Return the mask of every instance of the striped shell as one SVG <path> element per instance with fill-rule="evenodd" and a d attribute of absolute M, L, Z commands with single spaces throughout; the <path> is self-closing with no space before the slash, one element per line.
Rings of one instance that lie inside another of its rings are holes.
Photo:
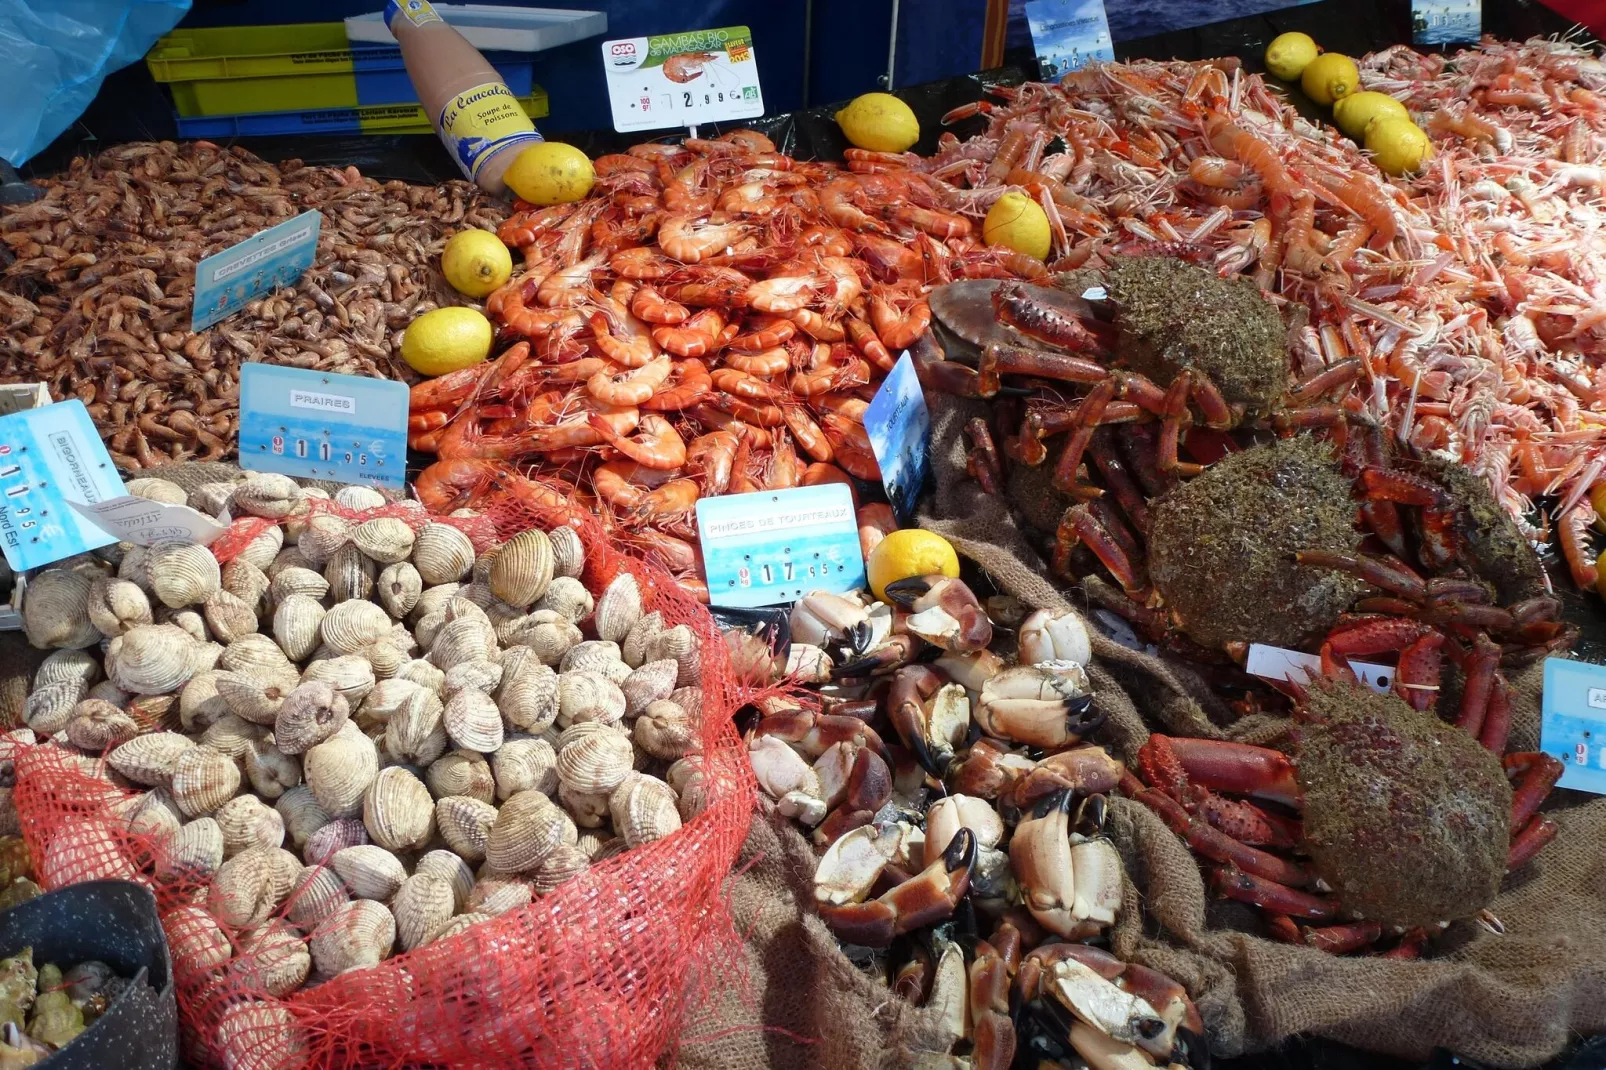
<path fill-rule="evenodd" d="M 184 824 L 156 853 L 156 875 L 168 879 L 176 878 L 197 881 L 211 881 L 225 860 L 225 847 L 222 829 L 212 817 L 200 817 Z"/>
<path fill-rule="evenodd" d="M 455 909 L 463 910 L 475 880 L 474 872 L 467 862 L 450 850 L 436 849 L 426 853 L 419 858 L 414 870 L 415 874 L 428 874 L 446 881 L 453 891 Z"/>
<path fill-rule="evenodd" d="M 419 658 L 414 658 L 396 670 L 395 679 L 411 682 L 440 697 L 444 697 L 444 672 L 426 660 Z"/>
<path fill-rule="evenodd" d="M 373 561 L 382 565 L 390 565 L 407 559 L 413 551 L 415 538 L 412 528 L 403 520 L 393 517 L 378 517 L 359 524 L 352 532 L 352 544 Z"/>
<path fill-rule="evenodd" d="M 503 675 L 503 666 L 495 662 L 486 660 L 462 662 L 449 669 L 445 675 L 445 691 L 448 699 L 460 691 L 467 689 L 476 690 L 488 695 L 494 693 L 499 686 Z"/>
<path fill-rule="evenodd" d="M 488 621 L 470 616 L 463 616 L 446 622 L 433 637 L 430 647 L 429 660 L 443 671 L 463 662 L 487 660 L 493 647 L 487 634 Z"/>
<path fill-rule="evenodd" d="M 100 659 L 80 649 L 59 649 L 52 652 L 40 663 L 33 676 L 33 687 L 41 687 L 59 684 L 71 684 L 81 690 L 90 687 L 99 677 L 101 669 Z"/>
<path fill-rule="evenodd" d="M 337 552 L 349 544 L 353 525 L 343 517 L 327 513 L 321 513 L 311 517 L 297 540 L 296 544 L 306 559 L 316 567 L 323 567 Z"/>
<path fill-rule="evenodd" d="M 337 603 L 367 600 L 373 592 L 377 570 L 374 562 L 360 551 L 355 545 L 349 543 L 332 552 L 324 566 L 324 576 L 329 584 L 329 596 Z"/>
<path fill-rule="evenodd" d="M 300 760 L 279 750 L 273 736 L 255 740 L 244 756 L 245 772 L 253 790 L 266 799 L 275 800 L 301 783 L 302 773 Z"/>
<path fill-rule="evenodd" d="M 345 883 L 352 895 L 360 899 L 388 900 L 406 878 L 406 871 L 400 860 L 385 848 L 370 844 L 348 847 L 336 852 L 327 863 Z"/>
<path fill-rule="evenodd" d="M 161 923 L 170 945 L 173 962 L 183 963 L 186 971 L 194 970 L 198 974 L 226 965 L 232 955 L 232 945 L 215 919 L 206 909 L 198 906 L 178 906 L 162 916 Z"/>
<path fill-rule="evenodd" d="M 552 544 L 545 532 L 533 529 L 518 533 L 503 545 L 491 564 L 487 582 L 495 596 L 514 606 L 528 608 L 544 595 L 553 577 L 554 567 Z"/>
<path fill-rule="evenodd" d="M 197 745 L 186 736 L 173 732 L 157 732 L 135 737 L 112 750 L 107 757 L 107 763 L 116 771 L 135 783 L 156 787 L 170 783 L 177 769 L 179 757 Z"/>
<path fill-rule="evenodd" d="M 286 657 L 297 662 L 305 660 L 317 647 L 321 636 L 320 627 L 327 610 L 313 596 L 306 594 L 290 594 L 280 601 L 274 613 L 272 623 L 273 637 Z"/>
<path fill-rule="evenodd" d="M 301 1070 L 307 1065 L 309 1044 L 306 1032 L 291 1011 L 281 1004 L 251 999 L 229 1005 L 219 1015 L 213 1039 L 213 1047 L 223 1070 Z"/>
<path fill-rule="evenodd" d="M 232 758 L 206 745 L 199 745 L 188 749 L 178 756 L 171 782 L 171 790 L 175 801 L 186 816 L 193 817 L 214 812 L 237 794 L 241 779 L 239 768 Z"/>
<path fill-rule="evenodd" d="M 272 563 L 261 570 L 270 579 L 270 595 L 272 591 L 271 581 L 275 580 L 286 571 L 297 569 L 312 573 L 322 582 L 321 567 L 313 564 L 299 546 L 289 545 L 280 550 Z"/>
<path fill-rule="evenodd" d="M 462 749 L 449 752 L 429 765 L 425 775 L 425 781 L 432 795 L 437 799 L 457 795 L 469 796 L 488 803 L 495 798 L 495 784 L 490 765 L 484 756 L 471 750 Z"/>
<path fill-rule="evenodd" d="M 311 748 L 303 758 L 303 769 L 306 782 L 322 807 L 333 817 L 354 817 L 360 813 L 364 794 L 378 773 L 378 757 L 374 744 L 348 721 L 335 735 Z"/>
<path fill-rule="evenodd" d="M 535 790 L 550 794 L 557 791 L 556 754 L 551 744 L 542 738 L 520 737 L 506 740 L 502 746 L 490 759 L 498 798 L 505 800 L 522 791 Z"/>
<path fill-rule="evenodd" d="M 135 583 L 149 595 L 151 591 L 149 565 L 152 553 L 151 548 L 140 546 L 127 546 L 117 566 L 117 577 Z"/>
<path fill-rule="evenodd" d="M 259 568 L 265 570 L 271 565 L 284 544 L 286 534 L 279 525 L 272 525 L 258 531 L 238 553 L 236 559 L 245 560 Z M 255 527 L 254 522 L 245 518 L 239 518 L 232 524 L 230 533 L 241 533 L 249 527 Z"/>
<path fill-rule="evenodd" d="M 301 684 L 289 694 L 281 705 L 274 723 L 274 736 L 278 750 L 287 755 L 300 755 L 332 736 L 349 720 L 349 706 L 345 697 L 326 682 L 312 680 Z"/>
<path fill-rule="evenodd" d="M 443 613 L 445 606 L 461 589 L 461 584 L 454 582 L 446 583 L 426 588 L 420 596 L 418 602 L 409 615 L 414 623 L 427 616 Z"/>
<path fill-rule="evenodd" d="M 463 858 L 473 862 L 484 861 L 487 840 L 498 813 L 497 808 L 482 800 L 466 796 L 447 796 L 435 801 L 435 821 L 442 837 L 450 848 Z"/>
<path fill-rule="evenodd" d="M 696 633 L 687 625 L 682 624 L 666 630 L 659 637 L 653 652 L 653 659 L 674 659 L 679 665 L 678 686 L 693 686 L 701 683 L 701 641 Z"/>
<path fill-rule="evenodd" d="M 411 612 L 421 596 L 423 589 L 423 580 L 413 564 L 406 562 L 389 564 L 379 575 L 376 582 L 376 596 L 387 613 L 394 618 L 401 619 Z"/>
<path fill-rule="evenodd" d="M 36 648 L 86 648 L 99 641 L 103 635 L 89 617 L 88 604 L 94 579 L 85 573 L 63 568 L 51 568 L 38 573 L 28 585 L 22 607 L 23 626 L 29 643 Z"/>
<path fill-rule="evenodd" d="M 419 779 L 402 766 L 391 766 L 380 771 L 365 796 L 363 808 L 363 822 L 375 844 L 396 851 L 406 851 L 418 849 L 428 842 L 434 831 L 434 803 L 429 791 Z"/>
<path fill-rule="evenodd" d="M 590 856 L 575 845 L 562 844 L 549 854 L 531 874 L 531 882 L 536 894 L 546 895 L 556 890 L 561 884 L 585 871 L 590 865 Z"/>
<path fill-rule="evenodd" d="M 592 794 L 611 792 L 629 775 L 633 767 L 634 753 L 628 734 L 600 723 L 590 722 L 573 725 L 563 731 L 558 744 L 556 768 L 560 783 L 578 792 Z"/>
<path fill-rule="evenodd" d="M 496 878 L 488 878 L 476 881 L 469 895 L 467 905 L 469 910 L 493 916 L 497 916 L 528 906 L 533 898 L 533 889 L 527 881 Z"/>
<path fill-rule="evenodd" d="M 558 700 L 558 721 L 565 725 L 581 720 L 600 721 L 615 725 L 623 718 L 626 707 L 625 696 L 616 683 L 600 673 L 587 671 L 563 672 L 559 677 Z"/>
<path fill-rule="evenodd" d="M 394 677 L 390 679 L 379 680 L 372 691 L 365 698 L 355 714 L 359 727 L 367 728 L 388 723 L 394 714 L 408 702 L 413 700 L 413 696 L 424 689 L 410 680 Z"/>
<path fill-rule="evenodd" d="M 558 714 L 559 675 L 551 668 L 535 659 L 532 652 L 525 649 L 526 657 L 520 658 L 516 669 L 508 668 L 518 650 L 510 651 L 505 661 L 502 681 L 497 693 L 498 705 L 510 726 L 530 732 L 540 732 L 552 725 Z"/>
<path fill-rule="evenodd" d="M 583 542 L 577 532 L 566 526 L 560 526 L 548 533 L 553 557 L 553 573 L 555 577 L 579 578 L 583 572 L 585 561 L 585 554 Z"/>
<path fill-rule="evenodd" d="M 637 772 L 616 788 L 610 797 L 610 809 L 614 827 L 632 848 L 664 837 L 679 829 L 682 824 L 674 791 L 666 782 Z"/>
<path fill-rule="evenodd" d="M 303 851 L 303 859 L 310 864 L 326 863 L 336 853 L 350 847 L 371 845 L 371 840 L 362 821 L 355 818 L 335 818 L 319 828 L 309 836 Z"/>
<path fill-rule="evenodd" d="M 150 477 L 142 477 L 127 481 L 124 485 L 127 494 L 165 504 L 186 505 L 189 497 L 182 487 L 166 479 Z"/>
<path fill-rule="evenodd" d="M 244 635 L 257 632 L 258 621 L 254 608 L 238 597 L 220 588 L 209 596 L 203 605 L 202 612 L 210 632 L 220 643 L 227 644 Z"/>
<path fill-rule="evenodd" d="M 430 944 L 452 918 L 457 900 L 452 886 L 446 879 L 427 873 L 417 873 L 404 881 L 391 904 L 396 926 L 397 940 L 404 951 Z"/>
<path fill-rule="evenodd" d="M 109 676 L 120 689 L 134 694 L 161 695 L 178 691 L 194 673 L 195 640 L 174 625 L 151 624 L 137 627 L 111 640 L 107 650 Z"/>
<path fill-rule="evenodd" d="M 700 746 L 697 732 L 685 710 L 672 700 L 664 699 L 650 703 L 635 722 L 633 732 L 634 743 L 643 751 L 652 757 L 667 761 L 676 761 Z"/>
<path fill-rule="evenodd" d="M 291 894 L 287 916 L 291 922 L 310 930 L 340 906 L 350 901 L 350 897 L 340 877 L 328 866 L 307 866 L 301 870 Z"/>
<path fill-rule="evenodd" d="M 213 481 L 203 483 L 189 491 L 186 504 L 210 517 L 217 517 L 228 507 L 237 483 L 233 481 Z"/>
<path fill-rule="evenodd" d="M 127 580 L 103 577 L 92 581 L 87 597 L 86 611 L 92 624 L 105 636 L 110 637 L 120 635 L 137 626 L 152 623 L 152 608 L 146 593 L 137 585 Z"/>
<path fill-rule="evenodd" d="M 284 653 L 270 637 L 260 634 L 244 635 L 228 644 L 218 661 L 218 667 L 228 671 L 241 673 L 260 679 L 262 673 L 295 672 L 294 667 Z"/>
<path fill-rule="evenodd" d="M 292 854 L 280 848 L 255 847 L 245 850 L 223 862 L 212 882 L 208 903 L 221 922 L 237 927 L 246 928 L 260 925 L 270 917 L 286 899 L 302 867 Z"/>
<path fill-rule="evenodd" d="M 127 848 L 110 823 L 98 820 L 76 819 L 57 830 L 38 860 L 37 873 L 40 883 L 46 887 L 54 887 L 86 880 L 107 879 L 133 880 L 137 873 L 127 857 Z"/>
<path fill-rule="evenodd" d="M 213 817 L 222 834 L 225 857 L 230 857 L 251 847 L 281 847 L 284 841 L 285 829 L 282 815 L 253 795 L 242 795 L 228 801 L 216 810 Z"/>
<path fill-rule="evenodd" d="M 346 509 L 362 512 L 383 507 L 389 503 L 386 497 L 379 491 L 371 487 L 356 485 L 348 485 L 337 489 L 332 501 Z"/>
<path fill-rule="evenodd" d="M 175 609 L 204 603 L 211 594 L 221 588 L 220 567 L 216 558 L 207 547 L 180 541 L 168 541 L 152 545 L 149 566 L 152 592 L 164 604 Z"/>
<path fill-rule="evenodd" d="M 111 812 L 124 819 L 130 831 L 137 835 L 147 836 L 158 842 L 167 840 L 177 833 L 184 820 L 173 801 L 169 792 L 160 787 L 150 791 L 125 797 L 110 806 Z"/>
<path fill-rule="evenodd" d="M 595 605 L 594 598 L 581 581 L 575 578 L 561 576 L 553 579 L 544 595 L 534 608 L 554 611 L 576 624 L 591 614 Z"/>
<path fill-rule="evenodd" d="M 520 645 L 530 648 L 542 662 L 550 666 L 557 666 L 569 651 L 583 641 L 583 634 L 577 626 L 565 619 L 538 621 L 533 614 L 523 620 L 518 627 L 509 633 L 508 646 Z"/>
<path fill-rule="evenodd" d="M 637 620 L 621 643 L 621 658 L 634 669 L 651 660 L 659 637 L 665 629 L 663 618 L 659 611 L 644 614 Z"/>
<path fill-rule="evenodd" d="M 388 614 L 378 605 L 363 601 L 340 602 L 327 611 L 321 622 L 320 634 L 324 643 L 337 654 L 353 654 L 390 633 L 392 623 Z"/>
<path fill-rule="evenodd" d="M 271 585 L 267 575 L 248 562 L 235 559 L 221 570 L 221 588 L 236 596 L 260 614 L 264 611 L 264 601 Z"/>
<path fill-rule="evenodd" d="M 496 750 L 502 745 L 504 737 L 503 723 L 496 702 L 484 692 L 473 688 L 465 688 L 452 695 L 444 706 L 443 723 L 453 746 L 489 754 Z"/>
<path fill-rule="evenodd" d="M 302 675 L 303 682 L 320 681 L 328 684 L 345 697 L 349 706 L 359 706 L 376 684 L 376 677 L 372 666 L 365 657 L 355 654 L 350 654 L 311 661 Z"/>
<path fill-rule="evenodd" d="M 101 700 L 85 699 L 75 705 L 65 726 L 68 742 L 82 750 L 96 754 L 131 739 L 143 730 L 138 722 L 114 704 Z"/>
<path fill-rule="evenodd" d="M 52 736 L 63 730 L 72 719 L 83 694 L 83 689 L 75 684 L 57 684 L 36 689 L 24 700 L 22 715 L 24 724 L 41 736 Z"/>
<path fill-rule="evenodd" d="M 501 807 L 488 836 L 486 846 L 486 860 L 495 870 L 511 874 L 534 868 L 563 840 L 565 825 L 564 814 L 546 795 L 537 791 L 523 791 L 508 799 Z"/>
<path fill-rule="evenodd" d="M 599 639 L 618 642 L 626 637 L 643 612 L 641 593 L 634 575 L 628 572 L 620 572 L 609 584 L 597 600 L 594 618 L 595 626 Z"/>
<path fill-rule="evenodd" d="M 338 908 L 321 924 L 311 937 L 311 951 L 314 964 L 321 975 L 334 976 L 351 969 L 358 969 L 376 965 L 391 954 L 396 935 L 395 918 L 382 903 L 361 899 Z"/>
<path fill-rule="evenodd" d="M 582 828 L 600 828 L 611 823 L 611 814 L 609 802 L 611 793 L 607 792 L 593 793 L 581 792 L 564 785 L 559 788 L 557 797 L 565 809 Z"/>
<path fill-rule="evenodd" d="M 242 974 L 248 984 L 259 987 L 269 995 L 286 996 L 301 986 L 305 981 L 311 968 L 311 959 L 306 943 L 297 932 L 282 920 L 275 919 L 262 927 L 242 935 L 240 943 Z"/>
<path fill-rule="evenodd" d="M 490 915 L 476 912 L 470 912 L 454 916 L 448 924 L 436 936 L 436 941 L 443 941 L 459 935 L 477 925 L 493 920 Z"/>
<path fill-rule="evenodd" d="M 565 673 L 576 671 L 594 671 L 612 664 L 621 662 L 621 649 L 617 643 L 610 641 L 591 640 L 578 643 L 563 657 L 558 666 L 560 672 Z"/>
<path fill-rule="evenodd" d="M 424 583 L 430 586 L 458 581 L 464 578 L 473 567 L 475 556 L 473 546 L 467 536 L 455 526 L 439 523 L 428 523 L 417 535 L 413 550 L 413 562 Z"/>
<path fill-rule="evenodd" d="M 274 575 L 268 587 L 269 598 L 277 605 L 282 605 L 286 599 L 298 595 L 320 600 L 328 594 L 329 583 L 320 572 L 307 567 L 293 566 L 283 568 Z"/>
<path fill-rule="evenodd" d="M 679 671 L 679 664 L 671 658 L 647 662 L 636 669 L 619 685 L 626 701 L 625 717 L 630 718 L 640 715 L 651 703 L 668 697 L 673 692 Z"/>
<path fill-rule="evenodd" d="M 285 698 L 299 683 L 292 669 L 288 675 L 266 685 L 243 673 L 220 672 L 213 679 L 213 686 L 228 712 L 251 723 L 267 726 L 274 724 Z"/>
<path fill-rule="evenodd" d="M 287 833 L 293 845 L 298 849 L 304 848 L 311 835 L 332 820 L 331 816 L 319 803 L 309 787 L 303 784 L 288 788 L 275 802 L 275 808 L 283 817 Z"/>
<path fill-rule="evenodd" d="M 387 721 L 383 739 L 386 752 L 397 761 L 425 767 L 437 759 L 448 749 L 448 738 L 443 723 L 443 705 L 437 695 L 421 688 L 416 688 L 399 701 Z"/>
<path fill-rule="evenodd" d="M 233 714 L 225 714 L 202 732 L 198 741 L 237 761 L 241 760 L 256 742 L 269 734 L 265 728 L 246 721 Z"/>
<path fill-rule="evenodd" d="M 256 473 L 234 488 L 230 501 L 230 511 L 275 520 L 289 516 L 303 498 L 300 486 L 290 477 L 275 473 Z"/>

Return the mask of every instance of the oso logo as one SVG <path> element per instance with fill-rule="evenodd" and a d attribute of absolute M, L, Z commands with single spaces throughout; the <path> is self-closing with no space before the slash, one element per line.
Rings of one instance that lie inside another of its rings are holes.
<path fill-rule="evenodd" d="M 611 66 L 622 68 L 633 68 L 638 65 L 638 60 L 636 44 L 631 41 L 612 42 L 608 47 Z"/>

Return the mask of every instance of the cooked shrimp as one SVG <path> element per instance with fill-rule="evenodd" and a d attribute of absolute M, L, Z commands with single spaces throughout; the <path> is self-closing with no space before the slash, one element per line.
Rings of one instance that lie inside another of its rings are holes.
<path fill-rule="evenodd" d="M 668 378 L 672 369 L 672 362 L 667 355 L 661 355 L 638 367 L 600 371 L 587 381 L 586 390 L 592 397 L 611 405 L 624 406 L 639 406 L 649 400 Z"/>
<path fill-rule="evenodd" d="M 592 473 L 592 485 L 599 498 L 616 508 L 629 509 L 639 504 L 647 489 L 661 485 L 671 478 L 670 474 L 658 469 L 648 468 L 627 460 L 617 460 L 602 463 Z"/>
<path fill-rule="evenodd" d="M 678 264 L 657 250 L 647 247 L 638 247 L 614 253 L 609 259 L 609 269 L 626 278 L 640 280 L 662 279 L 680 268 Z"/>
<path fill-rule="evenodd" d="M 729 341 L 727 349 L 743 353 L 756 353 L 784 345 L 796 332 L 797 326 L 787 319 L 770 315 L 761 315 L 748 318 L 742 325 L 743 330 Z"/>
<path fill-rule="evenodd" d="M 790 359 L 786 349 L 780 345 L 755 353 L 736 352 L 728 348 L 723 355 L 724 364 L 729 368 L 763 379 L 773 378 L 787 371 L 790 365 Z"/>
<path fill-rule="evenodd" d="M 688 463 L 701 472 L 704 496 L 716 496 L 724 493 L 730 479 L 732 459 L 739 437 L 736 432 L 728 430 L 718 430 L 699 436 L 688 445 L 687 452 Z"/>
<path fill-rule="evenodd" d="M 775 402 L 785 399 L 785 391 L 778 389 L 765 381 L 732 367 L 724 367 L 711 372 L 712 385 L 715 389 L 746 400 Z"/>
<path fill-rule="evenodd" d="M 641 404 L 641 408 L 652 411 L 677 411 L 689 408 L 706 398 L 713 388 L 705 363 L 697 359 L 687 359 L 674 362 L 673 371 L 666 385 L 662 386 L 651 398 Z"/>
<path fill-rule="evenodd" d="M 680 326 L 661 326 L 653 329 L 653 338 L 663 348 L 679 357 L 703 357 L 713 352 L 719 345 L 726 325 L 723 317 L 713 308 L 704 308 Z"/>
<path fill-rule="evenodd" d="M 627 457 L 646 467 L 668 470 L 679 469 L 686 462 L 686 446 L 679 434 L 665 418 L 653 412 L 640 417 L 640 422 L 634 437 L 628 437 L 618 431 L 605 419 L 595 414 L 589 417 L 589 426 L 611 446 Z"/>
<path fill-rule="evenodd" d="M 607 256 L 597 254 L 554 272 L 542 281 L 537 291 L 537 299 L 545 308 L 566 307 L 576 307 L 585 303 L 590 290 L 592 273 L 607 261 Z"/>
<path fill-rule="evenodd" d="M 631 311 L 639 320 L 657 325 L 676 325 L 684 322 L 690 315 L 690 311 L 682 304 L 669 300 L 655 287 L 645 284 L 636 290 L 630 302 Z"/>
<path fill-rule="evenodd" d="M 588 321 L 598 348 L 611 360 L 626 367 L 641 367 L 659 356 L 659 349 L 647 327 L 610 299 L 604 303 L 599 303 Z"/>
<path fill-rule="evenodd" d="M 665 254 L 684 263 L 692 264 L 729 249 L 751 231 L 747 225 L 731 223 L 715 224 L 705 220 L 700 221 L 691 215 L 677 213 L 669 216 L 659 224 L 658 241 Z"/>

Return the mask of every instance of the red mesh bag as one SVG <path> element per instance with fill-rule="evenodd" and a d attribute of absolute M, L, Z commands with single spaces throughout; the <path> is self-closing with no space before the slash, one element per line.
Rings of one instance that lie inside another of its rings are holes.
<path fill-rule="evenodd" d="M 673 1049 L 686 1007 L 722 978 L 735 936 L 722 888 L 754 812 L 753 779 L 732 715 L 744 699 L 710 615 L 663 570 L 615 551 L 595 521 L 504 501 L 486 518 L 456 520 L 478 545 L 535 526 L 574 525 L 587 549 L 586 583 L 602 584 L 624 569 L 638 577 L 646 608 L 694 629 L 703 639 L 703 746 L 706 809 L 672 835 L 605 860 L 523 908 L 365 969 L 354 970 L 282 998 L 269 995 L 275 964 L 263 951 L 242 953 L 239 935 L 204 910 L 206 884 L 192 878 L 153 875 L 169 870 L 168 843 L 130 831 L 127 806 L 132 795 L 95 776 L 97 762 L 48 745 L 9 745 L 16 772 L 14 802 L 46 888 L 110 876 L 140 880 L 157 893 L 171 947 L 187 1055 L 192 1063 L 241 1070 L 286 1070 L 303 1067 L 647 1067 Z M 227 561 L 262 530 L 254 521 L 240 521 L 214 548 Z M 419 524 L 440 518 L 394 506 L 358 516 L 397 515 Z"/>

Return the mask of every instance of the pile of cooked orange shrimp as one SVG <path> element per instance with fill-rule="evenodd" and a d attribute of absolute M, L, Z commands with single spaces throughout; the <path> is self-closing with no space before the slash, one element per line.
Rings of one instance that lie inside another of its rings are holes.
<path fill-rule="evenodd" d="M 643 145 L 597 160 L 598 187 L 586 202 L 542 209 L 521 205 L 499 234 L 524 255 L 525 269 L 486 303 L 512 345 L 494 362 L 414 388 L 413 444 L 455 465 L 432 478 L 430 505 L 447 509 L 514 471 L 525 491 L 593 506 L 688 577 L 697 575 L 692 509 L 699 496 L 877 475 L 861 418 L 895 356 L 927 332 L 930 288 L 961 277 L 992 276 L 1038 280 L 1124 254 L 1173 254 L 1256 279 L 1290 322 L 1291 373 L 1301 379 L 1348 361 L 1360 366 L 1347 406 L 1420 449 L 1456 458 L 1484 475 L 1530 536 L 1547 537 L 1554 516 L 1576 582 L 1592 584 L 1589 489 L 1606 476 L 1606 242 L 1601 235 L 1601 177 L 1606 148 L 1606 64 L 1569 42 L 1485 43 L 1448 59 L 1396 47 L 1361 61 L 1364 85 L 1398 97 L 1435 139 L 1436 156 L 1419 176 L 1390 180 L 1336 129 L 1308 121 L 1238 61 L 1095 63 L 1061 82 L 989 88 L 989 99 L 952 111 L 933 157 L 850 150 L 843 165 L 791 160 L 750 130 L 715 140 Z M 1024 190 L 1046 210 L 1053 240 L 1046 262 L 983 244 L 980 220 L 1008 190 Z"/>

